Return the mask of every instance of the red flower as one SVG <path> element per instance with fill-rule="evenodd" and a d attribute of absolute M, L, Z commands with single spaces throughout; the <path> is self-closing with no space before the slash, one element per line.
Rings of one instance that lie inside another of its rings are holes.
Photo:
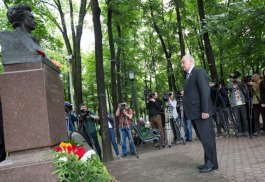
<path fill-rule="evenodd" d="M 67 154 L 73 153 L 74 155 L 78 155 L 78 159 L 79 161 L 86 152 L 85 148 L 81 146 L 82 147 L 78 147 L 74 144 L 68 145 L 69 144 L 64 145 L 66 144 L 62 145 L 58 147 L 55 148 L 56 151 L 59 152 L 67 151 L 69 153 Z"/>
<path fill-rule="evenodd" d="M 36 50 L 37 53 L 43 57 L 46 57 L 46 55 L 43 51 L 39 50 Z"/>

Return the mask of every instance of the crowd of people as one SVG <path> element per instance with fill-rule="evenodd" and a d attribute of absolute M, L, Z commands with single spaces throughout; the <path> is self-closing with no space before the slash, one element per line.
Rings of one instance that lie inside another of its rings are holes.
<path fill-rule="evenodd" d="M 264 99 L 265 89 L 264 81 L 259 73 L 255 73 L 251 76 L 246 77 L 240 80 L 240 72 L 234 72 L 229 75 L 229 82 L 227 86 L 225 85 L 224 81 L 216 81 L 211 83 L 212 99 L 214 104 L 215 114 L 214 118 L 217 128 L 217 136 L 223 135 L 230 135 L 229 124 L 232 125 L 232 129 L 235 135 L 240 136 L 259 136 L 261 133 L 261 128 L 260 115 L 262 116 L 263 124 L 262 128 L 265 129 L 265 109 L 264 105 L 265 101 Z M 264 76 L 264 70 L 263 72 L 263 78 Z"/>
<path fill-rule="evenodd" d="M 208 172 L 219 168 L 217 160 L 215 138 L 223 135 L 227 136 L 233 134 L 237 136 L 258 136 L 261 134 L 260 115 L 262 115 L 263 125 L 263 130 L 265 130 L 265 82 L 264 77 L 265 71 L 263 71 L 263 78 L 260 74 L 255 73 L 250 77 L 246 77 L 240 80 L 240 73 L 235 71 L 229 75 L 229 83 L 226 85 L 224 81 L 215 80 L 214 82 L 210 82 L 205 70 L 195 67 L 195 63 L 194 58 L 190 55 L 185 55 L 181 61 L 181 65 L 186 74 L 185 89 L 179 93 L 165 92 L 160 100 L 156 91 L 148 94 L 146 109 L 148 112 L 148 117 L 152 128 L 156 128 L 159 132 L 161 137 L 160 143 L 155 143 L 154 146 L 162 145 L 163 149 L 166 145 L 178 144 L 183 143 L 183 138 L 190 143 L 193 138 L 198 138 L 202 143 L 205 154 L 205 163 L 197 168 L 202 172 Z M 112 114 L 108 112 L 108 123 L 111 142 L 117 158 L 121 159 L 129 154 L 134 156 L 136 152 L 134 138 L 132 134 L 132 129 L 133 111 L 128 105 L 126 99 L 122 99 L 114 115 L 119 118 L 119 125 L 116 126 L 121 138 L 121 153 L 116 142 L 115 129 L 115 123 Z M 70 103 L 66 103 L 66 123 L 68 132 L 72 132 L 81 128 L 91 138 L 91 142 L 94 146 L 97 153 L 101 159 L 101 149 L 98 140 L 98 135 L 96 127 L 100 118 L 93 112 L 88 110 L 86 105 L 82 104 L 80 107 L 81 112 L 78 117 L 74 112 Z M 192 137 L 192 125 L 197 137 Z M 127 148 L 127 143 L 129 143 L 129 151 Z M 147 121 L 143 121 L 143 127 Z M 216 125 L 216 131 L 213 129 Z"/>

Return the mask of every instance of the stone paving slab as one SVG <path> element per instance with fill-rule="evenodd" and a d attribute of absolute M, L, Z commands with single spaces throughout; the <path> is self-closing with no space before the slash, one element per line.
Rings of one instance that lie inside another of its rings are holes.
<path fill-rule="evenodd" d="M 197 140 L 190 142 L 185 145 L 175 145 L 170 148 L 160 149 L 153 148 L 152 144 L 147 144 L 143 145 L 143 150 L 141 151 L 139 160 L 133 156 L 126 157 L 119 161 L 118 160 L 106 163 L 106 165 L 110 173 L 122 182 L 175 182 L 182 181 L 186 182 L 193 181 L 212 181 L 217 182 L 232 181 L 239 182 L 244 181 L 248 182 L 261 181 L 265 181 L 265 135 L 251 139 L 248 137 L 230 137 L 217 139 L 217 152 L 219 165 L 219 169 L 206 174 L 199 173 L 196 167 L 203 163 L 203 151 L 201 143 Z"/>

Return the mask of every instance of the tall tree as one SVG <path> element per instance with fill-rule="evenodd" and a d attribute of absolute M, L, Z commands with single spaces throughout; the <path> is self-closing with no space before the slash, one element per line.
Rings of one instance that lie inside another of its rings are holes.
<path fill-rule="evenodd" d="M 103 59 L 102 38 L 102 34 L 100 18 L 101 10 L 98 3 L 98 0 L 91 0 L 91 4 L 93 19 L 94 30 L 95 40 L 95 52 L 96 66 L 97 88 L 98 97 L 99 105 L 99 113 L 102 131 L 102 135 L 103 157 L 103 161 L 108 161 L 113 160 L 112 150 L 110 141 L 110 137 L 108 129 L 108 123 L 106 98 L 105 87 L 105 83 L 104 74 Z"/>
<path fill-rule="evenodd" d="M 73 81 L 75 96 L 75 103 L 77 111 L 79 111 L 79 107 L 78 106 L 83 102 L 82 95 L 82 85 L 81 72 L 82 74 L 81 67 L 81 39 L 83 31 L 84 19 L 86 15 L 88 7 L 87 0 L 81 0 L 78 15 L 77 25 L 74 24 L 75 20 L 73 4 L 72 0 L 68 0 L 68 5 L 69 9 L 68 10 L 64 10 L 64 6 L 60 0 L 53 0 L 55 6 L 59 13 L 61 23 L 57 22 L 59 21 L 55 17 L 50 14 L 49 18 L 52 20 L 61 32 L 63 36 L 67 50 L 68 54 L 72 55 L 72 59 L 70 61 L 72 69 L 72 73 Z M 70 39 L 68 34 L 67 31 L 67 26 L 65 17 L 66 11 L 69 11 L 70 15 L 70 22 L 71 32 L 72 44 L 70 43 Z M 44 2 L 49 5 L 50 5 L 49 2 Z"/>
<path fill-rule="evenodd" d="M 174 0 L 176 13 L 177 17 L 177 24 L 178 30 L 179 40 L 181 55 L 181 59 L 185 54 L 185 45 L 183 37 L 182 26 L 181 20 L 180 9 L 180 4 L 181 4 L 183 3 L 179 0 Z"/>
<path fill-rule="evenodd" d="M 151 0 L 149 0 L 149 4 L 150 12 L 152 20 L 152 24 L 154 29 L 158 35 L 160 41 L 162 46 L 163 52 L 164 50 L 165 57 L 167 61 L 167 68 L 168 82 L 169 90 L 173 90 L 176 94 L 177 91 L 176 84 L 174 73 L 171 61 L 171 55 L 172 57 L 171 51 L 168 51 L 165 41 L 160 30 L 158 25 L 157 24 L 155 20 L 155 18 L 153 10 L 153 6 Z"/>
<path fill-rule="evenodd" d="M 110 0 L 108 0 L 106 1 L 108 10 L 107 17 L 108 36 L 109 40 L 110 53 L 111 59 L 110 57 L 111 63 L 111 91 L 112 99 L 113 113 L 115 113 L 115 111 L 118 107 L 117 89 L 117 76 L 116 78 L 117 72 L 116 65 L 117 61 L 115 58 L 115 50 L 113 37 L 112 24 L 112 1 Z M 117 127 L 118 120 L 119 121 L 117 117 L 115 115 L 115 121 Z"/>
<path fill-rule="evenodd" d="M 118 41 L 118 48 L 116 54 L 116 60 L 117 76 L 117 88 L 118 98 L 117 98 L 119 102 L 122 100 L 122 96 L 121 81 L 121 69 L 120 62 L 121 48 L 122 44 L 121 46 L 121 41 Z M 117 27 L 118 39 L 120 40 L 122 39 L 122 35 L 121 28 L 119 24 L 118 23 L 116 29 Z M 120 130 L 116 130 L 116 134 L 118 143 L 120 143 L 121 137 L 119 131 Z M 115 123 L 118 128 L 119 125 L 119 120 L 115 115 Z M 115 109 L 117 109 L 116 107 Z"/>
<path fill-rule="evenodd" d="M 203 37 L 206 53 L 207 58 L 209 67 L 210 69 L 211 75 L 211 79 L 213 80 L 218 78 L 218 76 L 215 64 L 215 60 L 212 48 L 210 41 L 209 35 L 207 31 L 206 32 L 206 27 L 205 16 L 203 0 L 197 0 L 199 13 L 200 17 L 201 24 L 203 31 Z"/>

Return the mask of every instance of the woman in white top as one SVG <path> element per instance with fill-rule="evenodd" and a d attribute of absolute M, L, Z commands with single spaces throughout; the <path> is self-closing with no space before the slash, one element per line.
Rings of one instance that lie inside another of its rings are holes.
<path fill-rule="evenodd" d="M 177 106 L 177 102 L 175 98 L 174 99 L 174 95 L 173 92 L 169 92 L 168 94 L 169 98 L 168 103 L 169 108 L 172 112 L 172 117 L 174 117 L 170 119 L 170 122 L 172 130 L 174 136 L 174 140 L 175 144 L 179 144 L 181 139 L 180 137 L 180 133 L 176 126 L 176 122 L 178 122 L 178 117 Z"/>

